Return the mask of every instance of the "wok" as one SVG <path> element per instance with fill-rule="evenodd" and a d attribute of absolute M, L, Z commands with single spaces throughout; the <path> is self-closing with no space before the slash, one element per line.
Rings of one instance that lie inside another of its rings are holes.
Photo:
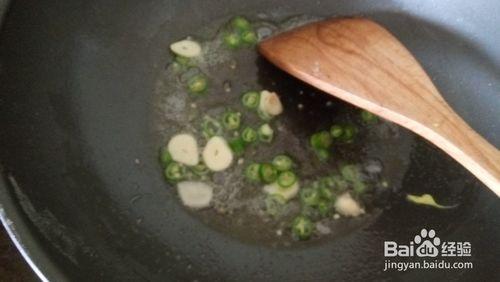
<path fill-rule="evenodd" d="M 249 242 L 200 221 L 183 207 L 163 180 L 156 155 L 162 141 L 153 127 L 154 85 L 170 58 L 167 49 L 168 44 L 218 19 L 240 14 L 254 15 L 263 12 L 282 16 L 302 14 L 321 16 L 364 15 L 386 26 L 415 54 L 451 106 L 475 129 L 498 148 L 500 141 L 500 101 L 498 92 L 500 85 L 500 18 L 500 5 L 494 0 L 472 1 L 357 1 L 280 1 L 193 1 L 146 1 L 49 0 L 45 1 L 14 1 L 6 8 L 0 35 L 0 160 L 2 177 L 0 187 L 0 215 L 13 240 L 27 261 L 42 280 L 63 281 L 357 281 L 373 280 L 394 281 L 419 281 L 423 279 L 461 281 L 499 281 L 498 265 L 500 226 L 500 204 L 497 197 L 457 164 L 431 145 L 418 139 L 411 148 L 408 167 L 395 195 L 430 193 L 444 202 L 460 202 L 459 208 L 445 210 L 427 209 L 398 200 L 371 222 L 331 240 L 280 248 Z M 384 241 L 408 242 L 423 228 L 434 229 L 442 241 L 466 241 L 471 242 L 473 269 L 384 271 Z M 266 72 L 284 85 L 300 83 L 266 64 Z"/>

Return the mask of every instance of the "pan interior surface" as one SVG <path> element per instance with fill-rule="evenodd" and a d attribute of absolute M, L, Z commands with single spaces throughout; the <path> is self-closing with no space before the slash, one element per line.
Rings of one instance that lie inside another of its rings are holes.
<path fill-rule="evenodd" d="M 465 13 L 470 7 L 467 1 L 417 4 L 410 1 L 318 1 L 311 3 L 292 1 L 219 1 L 214 4 L 206 1 L 49 1 L 45 3 L 20 1 L 12 3 L 2 27 L 0 46 L 0 86 L 3 94 L 0 99 L 0 161 L 6 182 L 7 196 L 13 200 L 22 220 L 28 224 L 32 239 L 45 250 L 45 258 L 35 261 L 51 280 L 64 280 L 48 266 L 55 266 L 69 279 L 119 281 L 127 280 L 238 280 L 291 281 L 366 280 L 469 279 L 496 280 L 499 274 L 489 270 L 495 266 L 498 244 L 490 245 L 500 234 L 498 199 L 462 168 L 434 147 L 415 137 L 407 144 L 407 165 L 393 197 L 400 200 L 405 193 L 431 193 L 443 203 L 461 203 L 458 208 L 444 211 L 424 208 L 397 201 L 371 221 L 333 239 L 291 248 L 274 248 L 253 236 L 246 239 L 231 235 L 224 228 L 204 223 L 179 204 L 175 192 L 164 183 L 157 159 L 157 150 L 164 140 L 158 129 L 158 84 L 170 59 L 167 48 L 170 43 L 205 26 L 243 11 L 250 16 L 265 12 L 272 17 L 283 18 L 302 14 L 323 17 L 365 14 L 386 26 L 415 54 L 450 104 L 477 130 L 496 146 L 500 144 L 498 133 L 500 104 L 498 99 L 500 51 L 494 48 L 500 44 L 494 24 L 484 22 L 498 10 L 492 0 L 473 7 L 478 13 Z M 472 242 L 474 269 L 460 272 L 383 272 L 383 241 L 388 240 L 406 243 L 423 228 L 434 228 L 442 240 Z M 263 87 L 274 81 L 279 92 L 302 85 L 260 59 L 252 63 Z M 381 151 L 394 149 L 380 144 Z"/>
<path fill-rule="evenodd" d="M 191 212 L 208 225 L 238 240 L 273 247 L 288 246 L 305 247 L 306 243 L 293 240 L 290 229 L 290 219 L 300 211 L 299 200 L 292 200 L 286 205 L 287 209 L 281 217 L 274 218 L 266 214 L 264 205 L 265 197 L 261 190 L 264 184 L 251 184 L 243 178 L 245 167 L 253 162 L 267 163 L 273 155 L 287 153 L 298 166 L 297 170 L 302 190 L 313 181 L 330 174 L 344 164 L 359 164 L 363 167 L 375 165 L 383 170 L 383 174 L 363 174 L 370 181 L 369 186 L 371 201 L 366 200 L 368 214 L 360 218 L 336 220 L 331 216 L 320 221 L 327 230 L 324 234 L 316 233 L 315 239 L 328 240 L 340 235 L 344 235 L 375 220 L 384 208 L 389 208 L 391 202 L 404 202 L 404 194 L 398 193 L 409 164 L 409 155 L 414 143 L 414 135 L 389 122 L 376 122 L 368 124 L 361 121 L 359 109 L 332 98 L 328 95 L 293 78 L 278 69 L 257 54 L 254 48 L 230 50 L 222 44 L 221 35 L 225 33 L 223 26 L 231 19 L 221 19 L 190 35 L 202 42 L 203 56 L 197 66 L 179 72 L 176 64 L 169 64 L 156 83 L 153 122 L 153 129 L 158 132 L 159 148 L 166 145 L 170 138 L 179 132 L 192 134 L 198 138 L 199 146 L 203 148 L 205 140 L 201 133 L 203 120 L 207 118 L 216 119 L 229 109 L 242 114 L 242 129 L 246 126 L 257 127 L 265 122 L 254 113 L 241 105 L 241 95 L 250 89 L 267 89 L 279 93 L 285 109 L 284 114 L 269 122 L 276 132 L 272 143 L 253 144 L 246 149 L 243 155 L 237 156 L 232 167 L 222 173 L 216 173 L 207 179 L 214 188 L 214 195 L 211 208 Z M 332 124 L 351 124 L 359 131 L 354 142 L 348 143 L 338 142 L 333 147 L 334 153 L 327 163 L 319 161 L 308 143 L 309 136 L 322 130 L 328 130 Z M 321 18 L 303 15 L 277 19 L 260 12 L 252 24 L 258 34 L 262 31 L 277 33 Z M 187 94 L 184 83 L 192 73 L 202 73 L 209 77 L 209 88 L 202 96 Z M 165 188 L 175 191 L 176 186 L 165 183 Z M 225 132 L 230 141 L 235 132 Z M 387 183 L 385 188 L 380 186 L 383 181 Z"/>

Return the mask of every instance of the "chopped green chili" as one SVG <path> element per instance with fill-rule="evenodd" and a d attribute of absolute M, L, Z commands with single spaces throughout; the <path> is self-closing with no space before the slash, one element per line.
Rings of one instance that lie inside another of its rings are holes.
<path fill-rule="evenodd" d="M 163 167 L 165 167 L 172 161 L 172 157 L 168 150 L 167 146 L 165 146 L 160 149 L 160 162 Z"/>
<path fill-rule="evenodd" d="M 222 126 L 219 121 L 209 116 L 205 116 L 203 119 L 202 126 L 202 132 L 205 138 L 209 139 L 210 138 L 214 136 L 217 136 L 222 135 Z"/>
<path fill-rule="evenodd" d="M 257 43 L 258 39 L 257 34 L 252 30 L 249 30 L 242 32 L 241 37 L 242 42 L 248 45 L 253 45 Z"/>
<path fill-rule="evenodd" d="M 178 55 L 176 56 L 175 57 L 175 62 L 179 64 L 181 66 L 186 67 L 190 67 L 195 66 L 195 64 L 192 59 Z"/>
<path fill-rule="evenodd" d="M 285 155 L 278 155 L 273 158 L 272 163 L 277 170 L 282 171 L 286 171 L 291 169 L 293 165 L 293 161 L 292 160 L 289 156 Z"/>
<path fill-rule="evenodd" d="M 320 187 L 319 189 L 318 187 L 318 192 L 321 199 L 328 201 L 333 201 L 335 198 L 331 189 L 326 187 Z"/>
<path fill-rule="evenodd" d="M 244 93 L 241 100 L 243 105 L 247 108 L 251 109 L 255 109 L 259 106 L 260 98 L 260 93 L 256 91 L 249 91 L 245 93 Z"/>
<path fill-rule="evenodd" d="M 244 152 L 246 147 L 246 143 L 241 139 L 243 138 L 236 138 L 230 141 L 229 140 L 229 145 L 234 154 L 238 156 L 242 155 Z"/>
<path fill-rule="evenodd" d="M 329 132 L 325 131 L 321 131 L 321 132 L 316 133 L 311 136 L 310 141 L 311 146 L 315 149 L 327 149 L 331 146 L 332 142 L 332 138 Z"/>
<path fill-rule="evenodd" d="M 341 167 L 340 171 L 343 178 L 348 181 L 353 183 L 362 181 L 362 177 L 360 169 L 357 165 L 345 165 Z"/>
<path fill-rule="evenodd" d="M 277 183 L 278 181 L 278 185 L 283 188 L 287 188 L 293 185 L 297 180 L 297 176 L 291 171 L 282 171 L 284 172 L 279 173 Z"/>
<path fill-rule="evenodd" d="M 295 238 L 301 240 L 306 240 L 310 238 L 314 230 L 314 225 L 310 219 L 302 215 L 300 215 L 295 218 L 292 223 L 292 233 Z"/>
<path fill-rule="evenodd" d="M 198 74 L 190 78 L 187 82 L 187 87 L 189 92 L 193 94 L 200 94 L 204 93 L 207 89 L 208 84 L 208 80 L 206 76 L 202 74 Z"/>
<path fill-rule="evenodd" d="M 241 138 L 247 143 L 252 143 L 256 141 L 258 137 L 256 130 L 252 129 L 254 128 L 246 127 L 242 132 L 241 134 Z"/>
<path fill-rule="evenodd" d="M 225 113 L 223 117 L 222 122 L 224 126 L 227 130 L 235 130 L 239 128 L 241 123 L 241 113 L 232 111 L 229 111 Z"/>
<path fill-rule="evenodd" d="M 362 110 L 360 115 L 363 122 L 368 123 L 373 123 L 377 122 L 378 118 L 377 116 L 370 112 L 363 110 Z"/>
<path fill-rule="evenodd" d="M 345 191 L 348 187 L 349 185 L 345 179 L 342 176 L 338 175 L 333 175 L 331 176 L 330 176 L 334 183 L 335 183 L 333 187 L 335 192 L 341 192 Z"/>
<path fill-rule="evenodd" d="M 352 184 L 353 185 L 353 189 L 355 193 L 359 195 L 364 193 L 365 192 L 366 192 L 367 187 L 365 183 L 361 181 L 357 181 Z"/>
<path fill-rule="evenodd" d="M 242 32 L 247 31 L 252 29 L 251 23 L 245 18 L 242 16 L 237 16 L 233 18 L 230 23 L 232 28 L 239 32 Z"/>
<path fill-rule="evenodd" d="M 171 162 L 165 169 L 164 173 L 167 180 L 172 181 L 177 181 L 181 180 L 185 177 L 186 173 L 186 171 L 185 167 L 180 164 L 175 162 Z"/>
<path fill-rule="evenodd" d="M 186 68 L 177 62 L 173 62 L 171 65 L 172 71 L 177 74 L 182 73 L 185 69 Z"/>
<path fill-rule="evenodd" d="M 348 124 L 343 127 L 344 132 L 341 138 L 343 142 L 349 143 L 353 142 L 354 138 L 358 131 L 358 130 L 354 125 Z"/>
<path fill-rule="evenodd" d="M 245 177 L 249 180 L 253 182 L 259 182 L 261 181 L 260 172 L 261 165 L 257 163 L 253 163 L 249 165 L 248 165 L 245 170 Z"/>
<path fill-rule="evenodd" d="M 319 203 L 320 197 L 318 190 L 313 188 L 305 188 L 300 191 L 300 199 L 302 204 L 309 206 L 315 206 Z"/>
<path fill-rule="evenodd" d="M 241 38 L 239 34 L 235 32 L 227 32 L 229 33 L 225 33 L 223 38 L 225 45 L 231 49 L 236 49 L 240 47 L 242 42 L 241 43 Z"/>
<path fill-rule="evenodd" d="M 264 124 L 259 127 L 258 132 L 259 140 L 263 142 L 268 143 L 272 142 L 274 135 L 274 131 L 270 126 L 269 124 Z"/>
<path fill-rule="evenodd" d="M 322 217 L 326 217 L 330 214 L 331 210 L 332 207 L 331 202 L 325 201 L 320 201 L 318 204 L 317 208 L 319 213 Z"/>
<path fill-rule="evenodd" d="M 458 204 L 452 205 L 444 205 L 438 204 L 435 200 L 432 195 L 428 194 L 416 195 L 406 194 L 406 199 L 411 202 L 420 205 L 425 205 L 441 209 L 447 209 L 454 208 L 458 206 Z"/>
<path fill-rule="evenodd" d="M 268 163 L 262 163 L 259 170 L 260 177 L 264 183 L 270 183 L 275 182 L 278 176 L 278 172 L 274 167 L 274 166 Z"/>
<path fill-rule="evenodd" d="M 314 151 L 316 155 L 320 161 L 325 162 L 329 159 L 330 155 L 330 153 L 327 149 L 323 149 L 319 148 L 321 149 L 315 149 Z"/>
<path fill-rule="evenodd" d="M 200 163 L 196 165 L 191 167 L 191 169 L 193 172 L 195 174 L 199 176 L 203 176 L 208 174 L 210 171 L 206 165 L 204 163 L 200 162 Z"/>
<path fill-rule="evenodd" d="M 343 135 L 344 131 L 342 126 L 338 125 L 333 125 L 330 129 L 330 135 L 334 138 L 339 138 Z"/>

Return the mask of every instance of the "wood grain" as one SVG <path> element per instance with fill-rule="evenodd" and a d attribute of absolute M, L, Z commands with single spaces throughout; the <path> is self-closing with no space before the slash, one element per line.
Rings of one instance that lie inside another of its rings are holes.
<path fill-rule="evenodd" d="M 362 18 L 342 18 L 313 23 L 278 35 L 262 42 L 259 46 L 260 53 L 277 66 L 298 78 L 326 92 L 407 128 L 429 140 L 447 153 L 471 172 L 496 194 L 500 197 L 500 152 L 474 131 L 445 101 L 421 66 L 406 48 L 384 28 L 370 20 Z"/>

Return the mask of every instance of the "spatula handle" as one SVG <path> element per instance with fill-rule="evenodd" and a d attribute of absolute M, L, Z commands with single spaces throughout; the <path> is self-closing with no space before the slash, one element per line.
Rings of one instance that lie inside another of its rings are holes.
<path fill-rule="evenodd" d="M 441 123 L 432 124 L 434 128 L 426 128 L 420 126 L 409 128 L 429 140 L 447 153 L 466 168 L 494 192 L 500 198 L 500 151 L 487 141 L 475 131 L 459 116 L 450 108 L 446 119 Z"/>

